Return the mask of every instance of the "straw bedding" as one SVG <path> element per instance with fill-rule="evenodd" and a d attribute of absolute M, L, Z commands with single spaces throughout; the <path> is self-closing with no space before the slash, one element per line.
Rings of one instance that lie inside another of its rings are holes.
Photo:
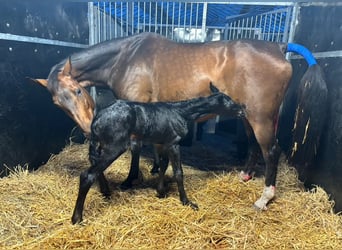
<path fill-rule="evenodd" d="M 131 154 L 125 153 L 105 171 L 111 185 L 112 193 L 110 202 L 103 200 L 96 186 L 92 187 L 85 202 L 84 219 L 81 225 L 72 225 L 70 220 L 78 190 L 78 178 L 81 171 L 89 166 L 87 157 L 88 145 L 69 145 L 59 154 L 51 157 L 48 163 L 33 173 L 20 168 L 9 176 L 0 180 L 0 248 L 7 249 L 58 248 L 115 249 L 121 248 L 128 249 L 209 249 L 218 248 L 241 249 L 275 249 L 280 248 L 309 249 L 340 249 L 342 241 L 342 221 L 340 216 L 332 212 L 332 203 L 323 189 L 318 187 L 313 192 L 305 192 L 297 178 L 296 171 L 289 167 L 282 159 L 279 169 L 276 199 L 269 206 L 269 210 L 262 212 L 257 211 L 251 206 L 259 196 L 263 188 L 263 177 L 258 177 L 246 183 L 241 182 L 236 171 L 203 171 L 184 165 L 185 185 L 189 198 L 200 206 L 199 212 L 180 204 L 177 188 L 172 178 L 171 168 L 168 169 L 169 196 L 164 199 L 157 198 L 155 188 L 157 176 L 150 176 L 151 159 L 147 157 L 141 158 L 142 181 L 136 184 L 134 189 L 123 192 L 117 188 L 127 175 Z M 197 157 L 198 165 L 205 160 Z M 192 165 L 196 166 L 196 157 L 194 161 Z"/>

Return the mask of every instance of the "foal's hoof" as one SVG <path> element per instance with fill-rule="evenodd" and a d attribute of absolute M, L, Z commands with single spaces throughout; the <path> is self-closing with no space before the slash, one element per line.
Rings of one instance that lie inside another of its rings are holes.
<path fill-rule="evenodd" d="M 183 205 L 186 205 L 191 207 L 192 209 L 197 211 L 198 209 L 199 211 L 199 208 L 197 204 L 190 201 L 186 201 L 188 202 L 183 202 Z"/>
<path fill-rule="evenodd" d="M 123 183 L 122 182 L 120 186 L 119 186 L 121 190 L 127 190 L 132 188 L 132 181 L 125 180 Z"/>
<path fill-rule="evenodd" d="M 152 175 L 158 174 L 159 172 L 159 166 L 158 165 L 154 165 L 150 172 Z"/>
<path fill-rule="evenodd" d="M 157 197 L 161 199 L 163 199 L 167 197 L 167 193 L 164 191 L 158 191 L 157 193 Z"/>
<path fill-rule="evenodd" d="M 71 219 L 72 224 L 77 224 L 75 223 L 79 224 L 82 220 L 82 215 L 76 214 L 74 213 Z"/>

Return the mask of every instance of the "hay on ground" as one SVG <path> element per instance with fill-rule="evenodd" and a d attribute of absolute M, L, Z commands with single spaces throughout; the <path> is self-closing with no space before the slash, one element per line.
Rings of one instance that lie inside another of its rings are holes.
<path fill-rule="evenodd" d="M 181 205 L 176 185 L 170 180 L 168 197 L 164 199 L 157 198 L 155 188 L 157 176 L 150 176 L 151 158 L 142 158 L 141 163 L 143 182 L 137 184 L 134 189 L 124 192 L 119 190 L 118 186 L 127 176 L 130 159 L 130 154 L 124 154 L 105 171 L 111 185 L 112 193 L 110 202 L 104 200 L 96 187 L 91 188 L 85 203 L 84 220 L 81 225 L 71 225 L 71 216 L 77 195 L 80 172 L 88 167 L 88 145 L 69 145 L 59 154 L 54 156 L 36 172 L 31 173 L 22 169 L 0 180 L 0 247 L 4 249 L 62 248 L 111 249 L 123 248 L 128 249 L 203 249 L 207 248 L 260 249 L 294 248 L 299 249 L 337 249 L 341 247 L 342 237 L 342 224 L 341 217 L 333 212 L 333 205 L 325 191 L 318 186 L 314 192 L 305 192 L 297 179 L 296 171 L 288 166 L 282 161 L 279 167 L 277 190 L 277 197 L 269 206 L 268 211 L 258 212 L 251 206 L 263 190 L 263 177 L 256 178 L 246 183 L 239 181 L 237 171 L 221 172 L 201 171 L 184 165 L 185 185 L 189 198 L 199 205 L 199 211 L 194 211 L 189 207 Z M 173 176 L 169 168 L 167 174 Z"/>

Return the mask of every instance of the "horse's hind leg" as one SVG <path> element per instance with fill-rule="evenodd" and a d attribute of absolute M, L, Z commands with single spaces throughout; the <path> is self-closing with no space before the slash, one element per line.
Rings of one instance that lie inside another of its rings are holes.
<path fill-rule="evenodd" d="M 159 150 L 158 156 L 159 160 L 159 179 L 157 189 L 158 196 L 159 198 L 163 198 L 166 197 L 165 177 L 165 173 L 167 169 L 169 161 L 168 155 L 166 153 Z"/>
<path fill-rule="evenodd" d="M 265 186 L 263 192 L 261 196 L 254 204 L 255 207 L 262 210 L 267 210 L 267 204 L 270 200 L 274 198 L 275 194 L 275 188 L 279 157 L 280 157 L 281 150 L 277 142 L 274 134 L 274 130 L 273 123 L 269 121 L 269 123 L 261 127 L 257 127 L 255 135 L 260 145 L 262 151 L 266 166 L 265 181 Z"/>
<path fill-rule="evenodd" d="M 183 205 L 189 205 L 192 209 L 197 210 L 198 210 L 198 205 L 190 201 L 187 196 L 184 187 L 183 170 L 181 165 L 180 154 L 180 146 L 178 145 L 172 145 L 168 150 L 168 154 L 171 162 L 174 174 L 174 176 L 176 180 L 181 201 Z"/>
<path fill-rule="evenodd" d="M 159 172 L 160 164 L 162 164 L 161 162 L 161 158 L 162 150 L 163 150 L 161 145 L 154 144 L 153 147 L 154 159 L 153 163 L 153 167 L 150 172 L 153 175 L 158 173 Z"/>
<path fill-rule="evenodd" d="M 98 179 L 100 190 L 103 195 L 106 199 L 109 199 L 111 195 L 107 179 L 105 177 L 103 172 L 100 172 L 98 175 Z"/>
<path fill-rule="evenodd" d="M 243 181 L 247 181 L 251 179 L 252 178 L 254 174 L 254 170 L 253 169 L 256 165 L 258 161 L 262 156 L 262 152 L 261 151 L 258 143 L 255 136 L 252 128 L 246 119 L 243 120 L 243 121 L 248 141 L 248 157 L 245 165 L 245 169 L 244 170 L 240 172 L 240 177 Z"/>
<path fill-rule="evenodd" d="M 136 138 L 135 137 L 130 139 L 131 155 L 132 159 L 131 160 L 130 170 L 128 176 L 124 182 L 120 185 L 120 188 L 125 190 L 131 188 L 133 184 L 132 184 L 134 180 L 137 180 L 139 176 L 139 162 L 142 144 L 142 142 Z"/>

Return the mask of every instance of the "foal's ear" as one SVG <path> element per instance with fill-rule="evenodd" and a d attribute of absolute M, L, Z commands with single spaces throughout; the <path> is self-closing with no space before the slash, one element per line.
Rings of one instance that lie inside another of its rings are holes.
<path fill-rule="evenodd" d="M 31 79 L 30 80 L 39 84 L 43 86 L 43 87 L 47 87 L 48 83 L 47 79 L 35 79 L 27 77 L 29 78 L 27 79 Z"/>
<path fill-rule="evenodd" d="M 69 58 L 67 59 L 65 64 L 63 68 L 63 72 L 62 70 L 63 75 L 71 75 L 72 66 L 71 63 L 71 57 L 67 57 Z"/>
<path fill-rule="evenodd" d="M 219 89 L 218 88 L 214 86 L 212 82 L 210 82 L 210 89 L 212 93 L 218 93 L 219 91 Z"/>

